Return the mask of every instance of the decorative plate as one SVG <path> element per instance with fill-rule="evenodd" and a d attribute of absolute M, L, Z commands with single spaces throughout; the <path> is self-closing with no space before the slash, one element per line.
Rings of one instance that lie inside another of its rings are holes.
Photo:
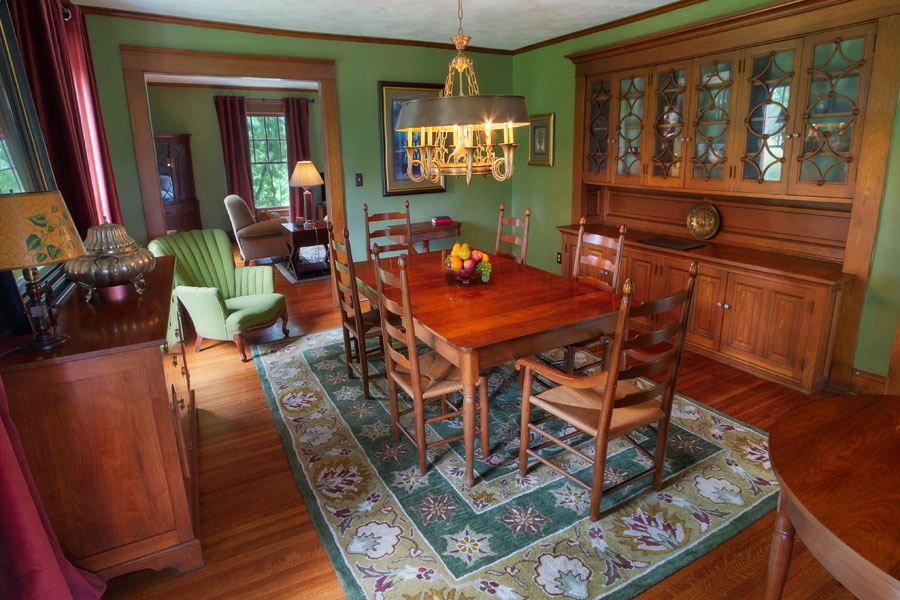
<path fill-rule="evenodd" d="M 689 232 L 694 238 L 707 240 L 714 236 L 717 232 L 720 226 L 720 215 L 715 206 L 708 202 L 701 202 L 693 205 L 687 216 L 687 228 Z"/>

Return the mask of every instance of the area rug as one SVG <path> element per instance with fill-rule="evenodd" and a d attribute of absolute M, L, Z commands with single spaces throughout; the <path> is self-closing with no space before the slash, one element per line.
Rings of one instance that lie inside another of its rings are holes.
<path fill-rule="evenodd" d="M 767 434 L 685 397 L 677 395 L 667 453 L 665 488 L 653 492 L 648 477 L 603 498 L 601 519 L 596 524 L 587 519 L 589 493 L 535 461 L 524 478 L 518 475 L 520 400 L 518 378 L 511 364 L 491 370 L 489 377 L 491 437 L 488 457 L 476 446 L 476 484 L 470 488 L 464 483 L 464 455 L 459 442 L 431 450 L 427 474 L 419 474 L 415 450 L 405 438 L 393 441 L 383 378 L 372 386 L 376 400 L 364 400 L 360 380 L 347 378 L 340 329 L 254 347 L 256 367 L 297 484 L 348 599 L 433 600 L 556 598 L 621 600 L 631 598 L 722 543 L 774 508 L 778 487 L 769 462 Z M 647 465 L 645 458 L 625 441 L 612 443 L 605 474 L 608 485 Z M 573 456 L 551 450 L 546 457 L 587 482 L 592 468 Z M 435 423 L 427 435 L 446 437 L 461 430 L 461 421 Z M 652 453 L 655 434 L 639 430 L 635 438 Z M 590 453 L 592 445 L 585 440 L 581 448 Z"/>

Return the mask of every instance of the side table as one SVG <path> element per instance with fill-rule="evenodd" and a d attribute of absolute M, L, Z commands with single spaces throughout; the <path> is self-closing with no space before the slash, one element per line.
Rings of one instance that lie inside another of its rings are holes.
<path fill-rule="evenodd" d="M 434 225 L 430 222 L 419 222 L 411 223 L 410 226 L 412 237 L 412 243 L 421 242 L 423 245 L 422 252 L 430 252 L 430 240 L 452 237 L 458 237 L 460 234 L 460 224 L 457 220 L 448 224 Z M 405 226 L 394 225 L 387 228 L 388 232 L 393 236 L 399 236 L 404 235 Z"/>
<path fill-rule="evenodd" d="M 827 570 L 854 595 L 862 599 L 900 600 L 900 440 L 900 396 L 843 396 L 812 400 L 790 410 L 779 419 L 770 433 L 770 458 L 781 488 L 767 577 L 766 600 L 780 600 L 785 583 L 795 532 L 800 535 L 808 549 Z"/>
<path fill-rule="evenodd" d="M 327 225 L 326 221 L 316 219 L 314 228 L 304 228 L 302 223 L 282 223 L 282 235 L 288 250 L 288 265 L 295 278 L 299 278 L 300 273 L 313 270 L 330 268 Z M 325 260 L 320 263 L 311 263 L 299 266 L 296 261 L 301 247 L 323 246 L 325 250 Z"/>

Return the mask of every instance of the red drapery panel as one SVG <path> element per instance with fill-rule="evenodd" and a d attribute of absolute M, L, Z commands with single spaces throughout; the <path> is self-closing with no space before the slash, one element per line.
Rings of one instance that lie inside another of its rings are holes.
<path fill-rule="evenodd" d="M 94 199 L 88 157 L 85 147 L 67 43 L 60 0 L 8 0 L 9 7 L 24 67 L 30 86 L 35 107 L 58 188 L 65 200 L 78 231 L 84 237 L 89 226 L 101 223 Z"/>
<path fill-rule="evenodd" d="M 86 24 L 83 14 L 76 5 L 65 5 L 71 16 L 65 23 L 65 30 L 83 132 L 89 164 L 91 168 L 92 186 L 98 212 L 111 223 L 122 224 L 122 219 L 104 127 Z"/>
<path fill-rule="evenodd" d="M 308 128 L 308 102 L 307 98 L 285 97 L 283 101 L 286 134 L 288 178 L 290 178 L 296 162 L 310 159 L 310 150 Z M 295 222 L 298 217 L 304 215 L 302 196 L 303 192 L 302 188 L 290 188 L 290 221 Z M 314 219 L 316 215 L 310 215 L 309 219 Z"/>
<path fill-rule="evenodd" d="M 58 600 L 98 600 L 106 589 L 105 583 L 98 577 L 75 567 L 64 556 L 43 507 L 27 464 L 17 432 L 10 418 L 5 393 L 0 381 L 0 503 L 3 515 L 0 519 L 0 598 L 15 600 L 53 599 Z"/>
<path fill-rule="evenodd" d="M 214 100 L 219 124 L 224 158 L 227 189 L 227 193 L 237 195 L 244 199 L 251 211 L 255 213 L 250 161 L 249 139 L 245 98 L 237 96 L 215 96 Z"/>

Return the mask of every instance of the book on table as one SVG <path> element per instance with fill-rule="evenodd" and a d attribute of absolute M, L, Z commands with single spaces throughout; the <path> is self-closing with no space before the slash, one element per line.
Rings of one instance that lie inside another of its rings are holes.
<path fill-rule="evenodd" d="M 431 219 L 432 225 L 450 224 L 454 221 L 448 216 L 436 216 Z"/>

